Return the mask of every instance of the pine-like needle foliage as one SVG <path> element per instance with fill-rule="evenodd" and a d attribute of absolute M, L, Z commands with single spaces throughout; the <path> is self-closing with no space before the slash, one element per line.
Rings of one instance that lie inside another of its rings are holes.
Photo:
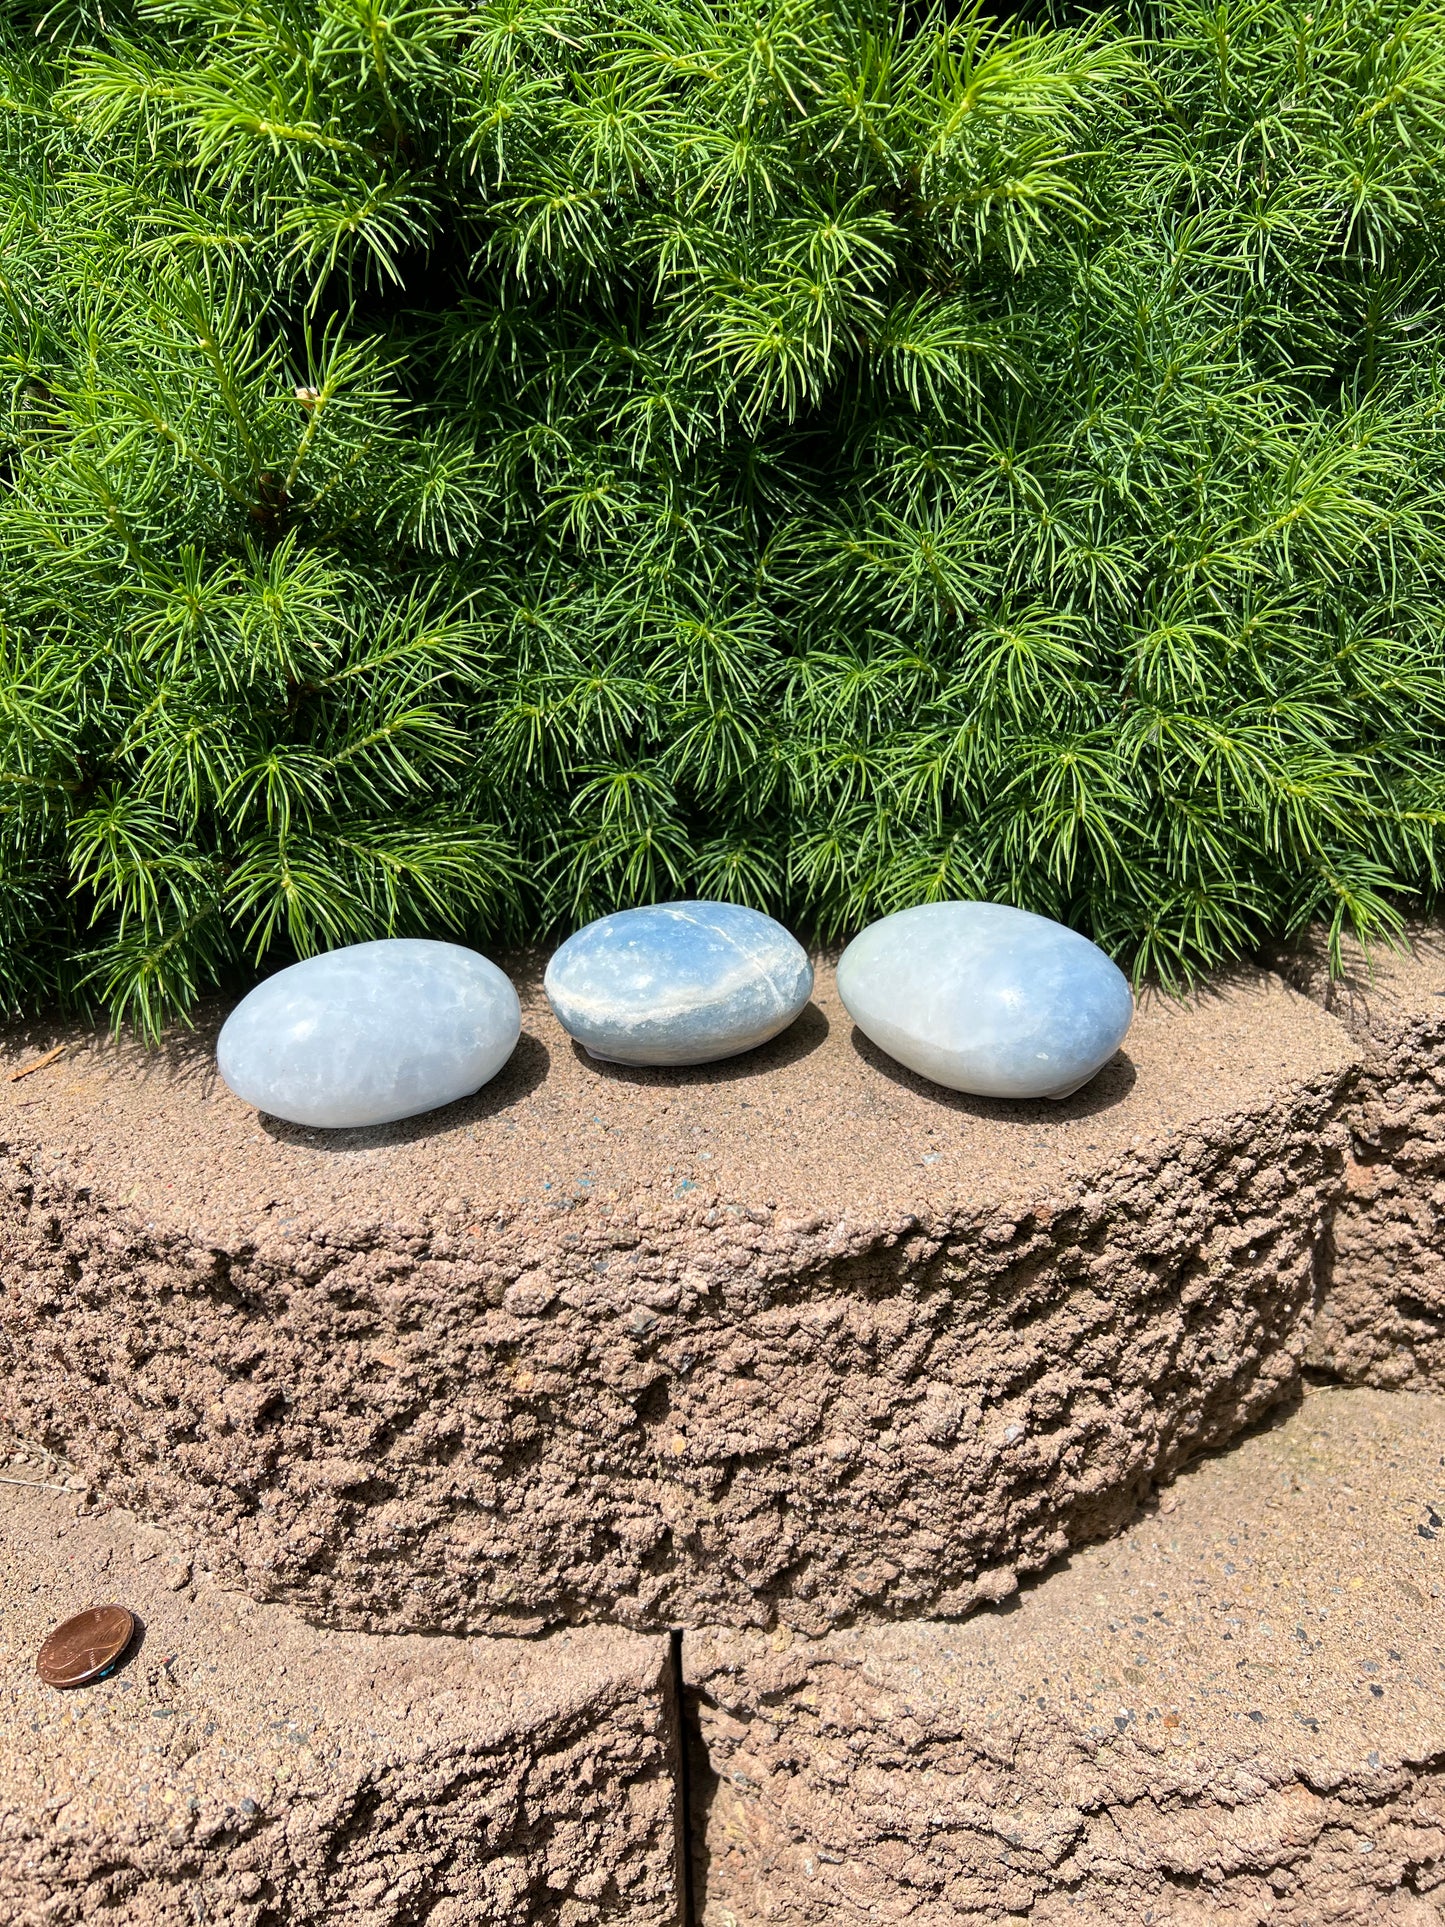
<path fill-rule="evenodd" d="M 94 999 L 151 1032 L 212 986 L 289 956 L 387 931 L 536 936 L 623 903 L 697 892 L 758 903 L 825 937 L 930 896 L 1003 898 L 1083 926 L 1135 970 L 1170 980 L 1314 919 L 1374 934 L 1439 881 L 1445 802 L 1440 411 L 1444 394 L 1445 4 L 1191 0 L 1021 22 L 879 0 L 456 0 L 61 0 L 47 12 L 6 1 L 0 43 L 0 1000 Z"/>

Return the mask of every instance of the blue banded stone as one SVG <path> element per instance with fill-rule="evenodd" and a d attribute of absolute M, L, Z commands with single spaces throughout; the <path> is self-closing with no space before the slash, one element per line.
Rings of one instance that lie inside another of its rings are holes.
<path fill-rule="evenodd" d="M 298 1124 L 335 1129 L 381 1124 L 420 1114 L 475 1092 L 499 1071 L 514 1049 L 520 1033 L 520 1000 L 505 973 L 479 953 L 452 943 L 419 939 L 390 939 L 345 947 L 296 963 L 262 982 L 243 999 L 224 1024 L 216 1047 L 219 1070 L 230 1090 L 259 1110 Z"/>
<path fill-rule="evenodd" d="M 545 990 L 561 1025 L 597 1059 L 635 1065 L 672 1066 L 699 1064 L 739 1054 L 774 1036 L 797 1018 L 810 997 L 814 976 L 807 954 L 786 929 L 760 912 L 728 902 L 685 901 L 627 910 L 598 919 L 573 935 L 555 951 L 545 973 Z"/>
<path fill-rule="evenodd" d="M 979 1095 L 1009 1098 L 1064 1098 L 1084 1084 L 1114 1056 L 1132 1021 L 1133 1001 L 1128 982 L 1116 965 L 1087 938 L 1050 919 L 997 903 L 955 901 L 922 905 L 896 913 L 868 927 L 846 948 L 837 970 L 839 996 L 857 1025 L 876 1045 L 910 1069 L 942 1086 Z"/>

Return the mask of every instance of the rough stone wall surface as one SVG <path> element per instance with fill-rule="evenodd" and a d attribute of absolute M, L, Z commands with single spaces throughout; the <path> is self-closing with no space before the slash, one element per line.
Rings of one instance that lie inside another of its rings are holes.
<path fill-rule="evenodd" d="M 701 1739 L 694 1780 L 702 1836 L 695 1875 L 705 1927 L 830 1927 L 893 1922 L 932 1927 L 1027 1919 L 1032 1927 L 1098 1922 L 1098 1927 L 1306 1927 L 1370 1921 L 1424 1927 L 1445 1915 L 1445 1639 L 1441 1627 L 1445 1497 L 1445 1399 L 1337 1390 L 1310 1392 L 1289 1419 L 1190 1471 L 1117 1541 L 1087 1550 L 1007 1607 L 960 1623 L 920 1623 L 834 1632 L 818 1640 L 731 1631 L 687 1635 L 683 1653 Z"/>
<path fill-rule="evenodd" d="M 943 1093 L 892 1067 L 846 1027 L 827 971 L 797 1032 L 747 1059 L 692 1074 L 600 1069 L 569 1050 L 533 993 L 517 1062 L 473 1102 L 386 1132 L 308 1133 L 256 1118 L 209 1077 L 206 1036 L 157 1062 L 74 1035 L 57 1065 L 10 1085 L 2 1073 L 54 1040 L 15 1036 L 0 1056 L 0 1417 L 80 1467 L 102 1512 L 0 1482 L 0 1920 L 73 1922 L 586 1927 L 676 1921 L 677 1721 L 663 1626 L 681 1621 L 694 1710 L 697 1888 L 704 1927 L 991 1923 L 1442 1927 L 1445 1922 L 1445 1647 L 1436 1635 L 1444 1513 L 1445 1140 L 1445 938 L 1429 933 L 1331 984 L 1312 952 L 1183 1005 L 1147 1003 L 1118 1063 L 1064 1106 L 1000 1106 Z M 60 1613 L 112 1593 L 142 1609 L 147 1641 L 121 1675 L 77 1695 L 48 1693 L 31 1671 L 35 1645 Z M 1427 1396 L 1311 1391 L 1291 1418 L 1187 1472 L 1141 1517 L 1150 1490 L 1297 1396 L 1302 1368 Z M 1018 1596 L 1018 1579 L 1135 1521 Z"/>
<path fill-rule="evenodd" d="M 316 1632 L 287 1611 L 193 1584 L 169 1540 L 121 1514 L 77 1519 L 73 1500 L 0 1485 L 0 1918 L 10 1927 L 60 1927 L 103 1920 L 119 1927 L 312 1927 L 415 1927 L 675 1927 L 679 1909 L 671 1658 L 665 1641 L 610 1628 L 561 1633 L 538 1643 Z M 138 1612 L 146 1631 L 139 1652 L 106 1681 L 65 1694 L 42 1685 L 33 1668 L 39 1640 L 63 1614 L 118 1596 Z"/>
<path fill-rule="evenodd" d="M 1321 947 L 1275 959 L 1285 977 L 1338 1018 L 1354 1037 L 1364 1062 L 1345 1120 L 1352 1136 L 1342 1192 L 1321 1266 L 1322 1293 L 1308 1352 L 1308 1364 L 1347 1383 L 1445 1389 L 1445 932 L 1421 926 L 1410 931 L 1404 950 L 1376 949 L 1369 958 L 1347 949 L 1344 974 L 1332 980 Z"/>
<path fill-rule="evenodd" d="M 776 1046 L 702 1073 L 605 1073 L 571 1053 L 534 997 L 516 1065 L 471 1103 L 390 1131 L 320 1134 L 267 1125 L 207 1077 L 206 1045 L 154 1065 L 80 1038 L 57 1065 L 0 1091 L 6 1186 L 0 1210 L 0 1418 L 65 1452 L 105 1493 L 172 1528 L 217 1576 L 331 1625 L 532 1632 L 562 1622 L 828 1626 L 921 1613 L 958 1613 L 1124 1519 L 1136 1498 L 1198 1448 L 1228 1439 L 1289 1391 L 1301 1370 L 1322 1228 L 1339 1187 L 1345 1139 L 1336 1114 L 1357 1053 L 1336 1022 L 1272 978 L 1244 978 L 1190 1004 L 1143 1009 L 1122 1060 L 1066 1104 L 1019 1106 L 956 1098 L 890 1067 L 850 1032 L 823 970 L 816 1007 Z"/>

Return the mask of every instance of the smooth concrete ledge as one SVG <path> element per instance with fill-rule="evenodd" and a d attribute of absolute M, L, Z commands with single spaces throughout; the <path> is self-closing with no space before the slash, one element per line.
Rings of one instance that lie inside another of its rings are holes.
<path fill-rule="evenodd" d="M 10 1927 L 66 1927 L 105 1920 L 119 1927 L 276 1927 L 406 1927 L 423 1920 L 435 1927 L 674 1927 L 679 1915 L 673 1667 L 667 1642 L 608 1627 L 565 1632 L 535 1643 L 316 1632 L 287 1610 L 191 1583 L 188 1563 L 163 1536 L 120 1513 L 77 1518 L 74 1497 L 15 1485 L 10 1465 L 0 1489 L 0 1918 Z M 143 1620 L 143 1643 L 111 1678 L 64 1694 L 41 1684 L 34 1653 L 48 1628 L 73 1611 L 118 1597 Z"/>
<path fill-rule="evenodd" d="M 1445 1574 L 1445 1400 L 1360 1390 L 1311 1391 L 1286 1421 L 1186 1473 L 1151 1512 L 1109 1545 L 1086 1550 L 1005 1608 L 958 1623 L 920 1623 L 837 1632 L 815 1640 L 724 1631 L 686 1636 L 683 1651 L 698 1738 L 694 1790 L 695 1886 L 701 1927 L 982 1927 L 1008 1921 L 1049 1927 L 1320 1927 L 1323 1922 L 1438 1927 L 1445 1893 L 1445 1659 L 1441 1598 Z"/>
<path fill-rule="evenodd" d="M 516 1059 L 479 1097 L 407 1125 L 328 1135 L 265 1122 L 217 1084 L 205 1031 L 159 1058 L 74 1035 L 62 1058 L 16 1083 L 4 1076 L 55 1039 L 12 1036 L 0 1062 L 0 1420 L 66 1455 L 106 1496 L 168 1526 L 216 1577 L 327 1623 L 382 1630 L 535 1631 L 562 1623 L 786 1625 L 812 1635 L 855 1621 L 960 1613 L 1126 1519 L 1137 1499 L 1194 1452 L 1235 1436 L 1298 1382 L 1318 1287 L 1317 1264 L 1350 1142 L 1340 1118 L 1361 1053 L 1337 1020 L 1272 976 L 1246 973 L 1185 1004 L 1147 1001 L 1117 1062 L 1065 1104 L 1016 1105 L 957 1097 L 901 1071 L 855 1034 L 823 966 L 814 1004 L 785 1036 L 747 1057 L 685 1073 L 601 1068 L 569 1044 L 530 982 Z"/>

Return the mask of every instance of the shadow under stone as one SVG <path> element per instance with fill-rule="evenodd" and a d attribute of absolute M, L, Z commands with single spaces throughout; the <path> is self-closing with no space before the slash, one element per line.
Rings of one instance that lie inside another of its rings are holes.
<path fill-rule="evenodd" d="M 411 1143 L 461 1130 L 493 1116 L 530 1094 L 544 1082 L 550 1066 L 551 1052 L 540 1039 L 524 1031 L 510 1058 L 500 1071 L 474 1094 L 433 1110 L 388 1124 L 347 1129 L 299 1125 L 259 1112 L 260 1127 L 277 1142 L 334 1152 L 354 1153 L 362 1150 Z"/>
<path fill-rule="evenodd" d="M 831 1028 L 828 1019 L 816 1005 L 810 1002 L 787 1029 L 771 1040 L 731 1057 L 691 1066 L 644 1066 L 619 1063 L 593 1057 L 580 1043 L 573 1042 L 574 1054 L 589 1070 L 606 1079 L 663 1088 L 720 1084 L 773 1074 L 811 1054 L 825 1041 Z"/>
<path fill-rule="evenodd" d="M 940 1108 L 986 1120 L 1059 1124 L 1093 1116 L 1113 1108 L 1128 1096 L 1137 1081 L 1136 1067 L 1126 1051 L 1122 1049 L 1081 1088 L 1062 1100 L 992 1098 L 952 1090 L 915 1073 L 887 1054 L 855 1027 L 850 1038 L 854 1049 L 868 1065 L 908 1091 L 934 1101 Z"/>

